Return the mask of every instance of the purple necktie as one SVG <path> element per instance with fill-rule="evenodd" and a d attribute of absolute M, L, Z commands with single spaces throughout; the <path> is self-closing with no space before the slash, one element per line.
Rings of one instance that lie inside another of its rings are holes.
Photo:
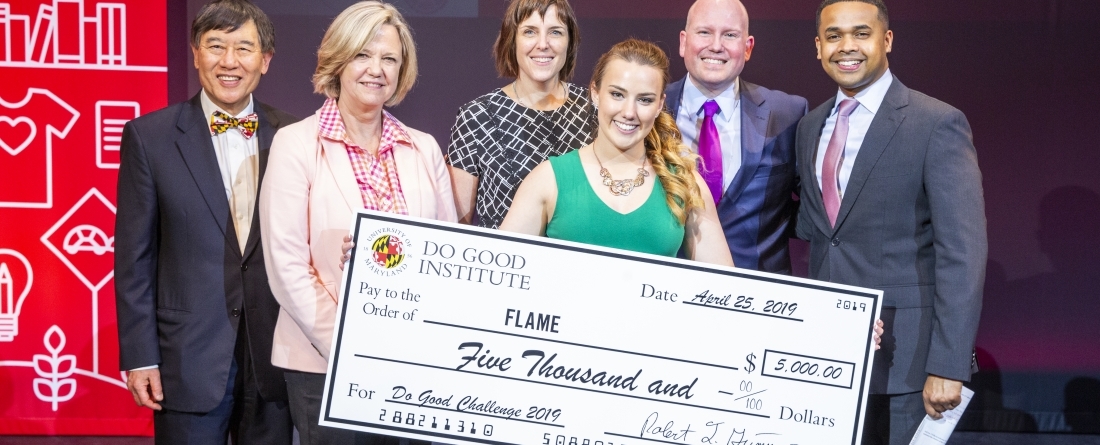
<path fill-rule="evenodd" d="M 722 195 L 723 179 L 721 146 L 717 129 L 712 116 L 721 111 L 715 100 L 708 100 L 703 104 L 704 116 L 698 141 L 698 152 L 701 158 L 700 174 L 707 185 L 716 204 L 720 201 Z"/>
<path fill-rule="evenodd" d="M 836 123 L 827 147 L 822 168 L 821 190 L 824 204 L 831 226 L 835 226 L 841 202 L 841 196 L 839 190 L 839 178 L 838 173 L 842 156 L 845 148 L 849 125 L 849 116 L 858 106 L 859 102 L 853 99 L 845 99 L 840 103 Z"/>

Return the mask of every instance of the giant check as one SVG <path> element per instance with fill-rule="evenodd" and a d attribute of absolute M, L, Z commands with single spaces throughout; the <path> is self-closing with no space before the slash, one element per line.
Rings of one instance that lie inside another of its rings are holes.
<path fill-rule="evenodd" d="M 652 444 L 859 444 L 873 349 L 872 325 L 878 316 L 881 292 L 488 230 L 363 211 L 353 224 L 356 245 L 344 279 L 321 414 L 322 425 L 457 444 L 629 445 Z"/>

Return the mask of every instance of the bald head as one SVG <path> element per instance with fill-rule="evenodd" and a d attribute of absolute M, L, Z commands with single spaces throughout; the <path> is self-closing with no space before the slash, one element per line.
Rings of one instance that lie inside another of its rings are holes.
<path fill-rule="evenodd" d="M 694 21 L 698 21 L 700 17 L 715 17 L 727 22 L 739 24 L 747 37 L 749 30 L 749 24 L 747 8 L 738 0 L 696 0 L 690 8 L 688 14 L 685 29 L 689 29 Z"/>
<path fill-rule="evenodd" d="M 680 34 L 680 54 L 684 59 L 689 78 L 696 87 L 707 96 L 712 98 L 729 89 L 737 79 L 751 55 L 755 40 L 748 32 L 749 27 L 747 10 L 739 0 L 698 0 L 690 8 L 685 28 Z"/>

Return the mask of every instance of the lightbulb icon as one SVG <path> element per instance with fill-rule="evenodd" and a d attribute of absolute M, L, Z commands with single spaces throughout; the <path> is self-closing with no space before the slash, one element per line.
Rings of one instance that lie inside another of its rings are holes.
<path fill-rule="evenodd" d="M 30 290 L 33 282 L 33 274 L 30 263 L 25 256 L 18 252 L 10 249 L 0 248 L 0 342 L 11 342 L 18 333 L 18 318 L 20 314 L 22 305 Z M 25 272 L 25 283 L 20 287 L 15 279 L 19 278 L 17 267 L 22 267 Z M 14 269 L 17 273 L 13 274 Z"/>

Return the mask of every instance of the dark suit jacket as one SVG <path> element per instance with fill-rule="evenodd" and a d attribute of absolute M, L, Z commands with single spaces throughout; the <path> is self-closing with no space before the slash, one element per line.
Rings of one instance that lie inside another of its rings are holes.
<path fill-rule="evenodd" d="M 797 230 L 800 237 L 810 241 L 809 278 L 884 290 L 882 319 L 886 325 L 880 351 L 875 354 L 870 392 L 880 394 L 899 394 L 922 390 L 928 373 L 967 382 L 971 374 L 971 358 L 979 319 L 987 253 L 986 230 L 982 184 L 969 124 L 962 112 L 942 102 L 908 88 L 895 78 L 870 126 L 856 158 L 834 228 L 828 222 L 816 176 L 814 160 L 822 128 L 835 103 L 835 97 L 810 112 L 798 126 L 798 157 L 802 178 L 801 210 Z"/>
<path fill-rule="evenodd" d="M 264 264 L 257 210 L 254 216 L 243 256 L 239 246 L 206 118 L 198 94 L 189 100 L 129 121 L 124 128 L 121 145 L 115 249 L 115 280 L 121 369 L 130 369 L 159 364 L 164 393 L 163 407 L 175 411 L 205 412 L 214 408 L 224 396 L 235 346 L 241 311 L 245 311 L 249 351 L 261 395 L 268 400 L 286 400 L 286 392 L 282 372 L 271 365 L 272 340 L 279 307 L 271 293 Z M 274 108 L 257 102 L 254 108 L 259 118 L 259 176 L 261 186 L 270 144 L 277 129 L 298 119 Z"/>
<path fill-rule="evenodd" d="M 794 145 L 797 122 L 807 112 L 807 102 L 804 98 L 769 89 L 740 80 L 741 110 L 741 167 L 719 201 L 717 209 L 731 254 L 737 267 L 786 274 L 792 273 L 788 240 L 793 236 L 798 204 L 791 196 L 799 191 Z M 686 77 L 666 87 L 666 104 L 674 119 L 678 114 Z"/>

